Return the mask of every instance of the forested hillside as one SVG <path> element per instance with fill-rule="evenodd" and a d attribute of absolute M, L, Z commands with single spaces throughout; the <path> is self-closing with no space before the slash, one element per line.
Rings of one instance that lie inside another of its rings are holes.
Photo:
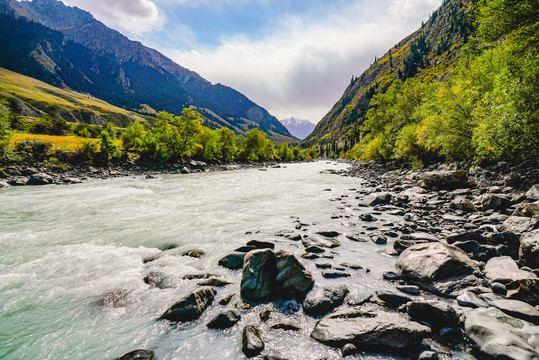
<path fill-rule="evenodd" d="M 539 28 L 539 6 L 537 1 L 496 0 L 471 2 L 452 0 L 445 2 L 422 28 L 399 44 L 357 79 L 353 79 L 345 94 L 308 139 L 308 143 L 319 142 L 325 155 L 333 155 L 332 150 L 355 159 L 384 161 L 399 159 L 419 164 L 437 161 L 463 161 L 492 162 L 502 160 L 537 163 L 539 156 L 538 85 L 539 66 L 537 53 Z"/>

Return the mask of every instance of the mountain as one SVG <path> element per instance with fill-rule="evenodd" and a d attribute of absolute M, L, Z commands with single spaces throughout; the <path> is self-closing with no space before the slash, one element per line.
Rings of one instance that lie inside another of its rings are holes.
<path fill-rule="evenodd" d="M 420 77 L 428 81 L 443 78 L 451 68 L 461 48 L 467 41 L 472 29 L 472 24 L 468 16 L 468 6 L 472 0 L 445 0 L 439 9 L 433 12 L 429 20 L 422 24 L 421 28 L 402 40 L 376 61 L 358 77 L 352 77 L 351 82 L 339 100 L 317 125 L 313 132 L 304 140 L 303 145 L 308 146 L 333 143 L 342 144 L 347 142 L 353 145 L 359 138 L 359 128 L 364 122 L 366 113 L 370 107 L 370 100 L 375 94 L 382 93 L 388 88 L 395 79 L 403 80 L 414 77 Z"/>
<path fill-rule="evenodd" d="M 0 0 L 0 66 L 19 73 L 36 78 L 51 85 L 87 93 L 121 107 L 141 112 L 148 108 L 179 114 L 184 107 L 192 106 L 198 108 L 206 120 L 206 125 L 215 128 L 226 126 L 238 133 L 243 133 L 256 126 L 269 134 L 271 138 L 293 141 L 288 131 L 278 120 L 238 91 L 221 84 L 212 84 L 196 73 L 180 66 L 159 52 L 129 39 L 118 32 L 107 27 L 87 12 L 75 7 L 70 7 L 57 0 L 38 0 L 30 1 Z"/>
<path fill-rule="evenodd" d="M 287 129 L 291 134 L 301 140 L 305 139 L 314 129 L 316 125 L 312 123 L 307 120 L 297 119 L 292 117 L 292 118 L 280 120 L 280 121 Z"/>

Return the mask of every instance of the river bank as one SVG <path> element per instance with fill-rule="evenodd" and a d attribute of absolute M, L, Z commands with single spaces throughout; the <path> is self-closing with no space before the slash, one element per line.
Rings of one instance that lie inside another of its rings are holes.
<path fill-rule="evenodd" d="M 192 160 L 187 162 L 160 166 L 156 165 L 141 165 L 133 163 L 124 163 L 106 166 L 65 165 L 61 166 L 53 164 L 41 163 L 8 166 L 0 169 L 0 189 L 12 186 L 61 185 L 77 184 L 89 179 L 106 179 L 118 177 L 139 176 L 145 176 L 150 179 L 158 175 L 173 174 L 185 174 L 221 171 L 230 171 L 256 168 L 261 169 L 282 166 L 280 162 L 255 162 L 209 163 Z"/>

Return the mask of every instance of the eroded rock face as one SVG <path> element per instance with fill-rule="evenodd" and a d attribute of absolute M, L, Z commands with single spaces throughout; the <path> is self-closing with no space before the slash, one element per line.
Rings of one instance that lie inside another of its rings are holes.
<path fill-rule="evenodd" d="M 402 252 L 397 261 L 396 266 L 401 275 L 408 279 L 426 283 L 461 276 L 469 275 L 478 270 L 477 265 L 469 258 L 467 254 L 458 248 L 444 243 L 439 242 L 437 243 L 431 243 L 415 245 Z"/>
<path fill-rule="evenodd" d="M 507 256 L 503 256 L 490 259 L 486 264 L 484 269 L 485 277 L 492 282 L 500 282 L 506 284 L 515 281 L 527 279 L 531 279 L 536 278 L 536 275 L 530 272 L 524 271 L 519 269 L 518 266 L 513 259 Z"/>
<path fill-rule="evenodd" d="M 303 303 L 303 309 L 306 314 L 316 316 L 325 314 L 332 311 L 338 306 L 342 305 L 349 291 L 345 285 L 337 285 L 333 286 L 327 286 L 316 288 L 307 294 Z"/>
<path fill-rule="evenodd" d="M 363 313 L 337 314 L 323 318 L 316 325 L 311 334 L 312 338 L 320 342 L 331 346 L 340 348 L 349 343 L 361 350 L 375 349 L 382 352 L 395 353 L 410 350 L 415 348 L 420 344 L 422 339 L 428 336 L 431 332 L 430 328 L 410 320 L 401 314 L 392 312 L 379 311 L 375 313 Z"/>
<path fill-rule="evenodd" d="M 505 314 L 496 308 L 491 307 L 489 308 L 481 308 L 473 310 L 467 313 L 465 324 L 465 331 L 467 336 L 480 351 L 492 357 L 501 359 L 524 360 L 531 360 L 536 359 L 539 352 L 539 327 L 533 326 L 528 322 L 511 317 Z"/>
<path fill-rule="evenodd" d="M 535 268 L 539 268 L 539 229 L 524 234 L 521 239 L 521 245 L 519 251 L 519 257 L 525 261 L 530 267 Z"/>
<path fill-rule="evenodd" d="M 168 309 L 160 318 L 167 320 L 181 322 L 185 322 L 198 319 L 206 309 L 210 306 L 214 299 L 216 292 L 212 287 L 203 287 L 189 294 Z"/>

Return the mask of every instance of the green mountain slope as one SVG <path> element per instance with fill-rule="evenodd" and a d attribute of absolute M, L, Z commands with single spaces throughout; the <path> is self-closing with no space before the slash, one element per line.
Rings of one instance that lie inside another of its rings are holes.
<path fill-rule="evenodd" d="M 397 44 L 373 64 L 359 77 L 353 78 L 343 95 L 330 111 L 317 125 L 315 129 L 304 142 L 305 146 L 320 145 L 336 142 L 341 144 L 345 141 L 353 144 L 358 140 L 359 134 L 357 127 L 362 125 L 373 95 L 384 92 L 395 79 L 405 79 L 413 77 L 420 77 L 428 79 L 437 79 L 443 77 L 452 65 L 462 46 L 467 40 L 472 28 L 472 24 L 467 16 L 469 0 L 451 0 L 444 2 L 442 6 L 432 14 L 429 20 L 418 30 L 401 41 Z"/>

